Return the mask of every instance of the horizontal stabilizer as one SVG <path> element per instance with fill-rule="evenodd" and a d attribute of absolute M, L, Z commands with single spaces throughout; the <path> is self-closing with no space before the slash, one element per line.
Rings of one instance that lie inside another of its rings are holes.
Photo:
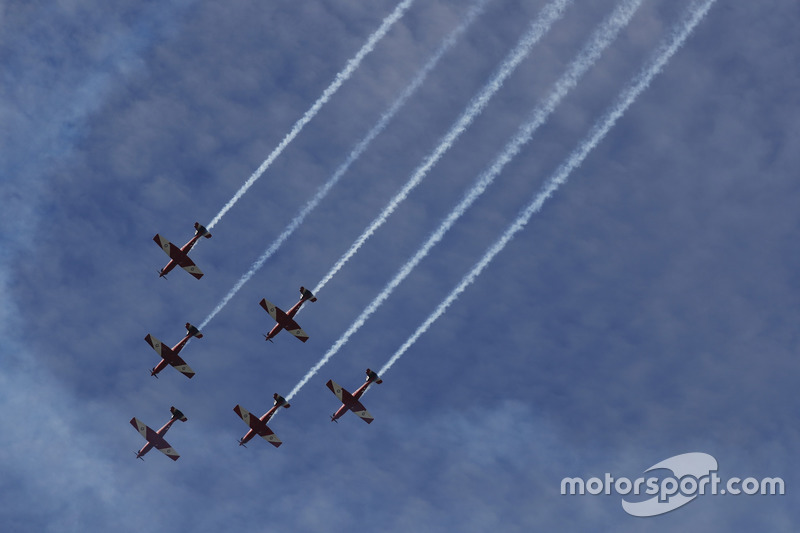
<path fill-rule="evenodd" d="M 197 338 L 202 338 L 203 334 L 199 331 L 197 327 L 194 326 L 190 323 L 188 321 L 185 325 L 188 334 Z"/>
<path fill-rule="evenodd" d="M 198 235 L 202 236 L 206 238 L 211 238 L 212 236 L 205 227 L 199 224 L 199 222 L 195 222 L 194 226 L 196 231 L 196 235 Z"/>
<path fill-rule="evenodd" d="M 178 419 L 183 422 L 187 421 L 189 419 L 180 411 L 173 406 L 169 409 L 174 418 Z"/>

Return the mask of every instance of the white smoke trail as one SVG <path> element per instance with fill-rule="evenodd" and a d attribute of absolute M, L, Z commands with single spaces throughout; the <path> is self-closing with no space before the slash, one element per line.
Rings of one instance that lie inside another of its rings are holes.
<path fill-rule="evenodd" d="M 261 165 L 247 180 L 244 184 L 207 226 L 210 231 L 220 220 L 260 177 L 293 139 L 299 134 L 302 129 L 317 113 L 320 109 L 352 74 L 357 68 L 365 56 L 373 50 L 376 43 L 385 36 L 391 26 L 401 18 L 415 0 L 403 0 L 390 15 L 385 18 L 378 30 L 373 33 L 365 44 L 347 64 L 343 70 L 337 74 L 335 79 L 312 106 L 294 125 L 290 131 Z"/>
<path fill-rule="evenodd" d="M 359 249 L 364 243 L 388 218 L 418 184 L 424 179 L 428 172 L 483 110 L 491 98 L 502 86 L 505 80 L 528 54 L 533 47 L 563 13 L 572 0 L 555 0 L 544 8 L 541 14 L 502 64 L 499 70 L 493 77 L 472 100 L 465 111 L 440 142 L 435 150 L 413 174 L 409 180 L 384 208 L 380 214 L 367 228 L 312 291 L 317 294 Z"/>
<path fill-rule="evenodd" d="M 485 254 L 447 297 L 403 344 L 380 370 L 381 375 L 388 371 L 392 366 L 417 340 L 477 278 L 491 261 L 519 231 L 523 229 L 533 215 L 540 211 L 545 202 L 567 179 L 572 171 L 580 165 L 588 154 L 603 138 L 640 94 L 648 87 L 651 81 L 662 69 L 709 10 L 715 0 L 705 0 L 704 2 L 693 4 L 684 20 L 673 29 L 667 41 L 660 46 L 650 63 L 640 72 L 623 92 L 613 106 L 594 126 L 587 137 L 549 179 L 544 187 L 503 234 L 499 240 L 489 248 Z"/>
<path fill-rule="evenodd" d="M 355 147 L 327 182 L 321 186 L 315 195 L 290 222 L 278 237 L 253 264 L 199 326 L 201 330 L 211 321 L 279 248 L 304 221 L 308 214 L 326 197 L 328 193 L 355 161 L 363 154 L 375 137 L 382 133 L 399 110 L 419 88 L 444 55 L 482 12 L 489 0 L 481 0 L 470 9 L 462 23 L 448 35 L 434 54 L 420 70 L 417 75 L 368 133 Z"/>
<path fill-rule="evenodd" d="M 487 171 L 481 175 L 475 184 L 458 204 L 418 250 L 413 257 L 404 264 L 395 276 L 362 312 L 358 318 L 334 344 L 317 364 L 313 366 L 291 392 L 291 397 L 330 359 L 386 300 L 394 290 L 413 270 L 446 233 L 493 181 L 503 168 L 519 151 L 522 145 L 529 140 L 533 133 L 555 108 L 570 88 L 574 87 L 580 77 L 597 60 L 604 49 L 610 44 L 620 31 L 630 20 L 642 0 L 627 0 L 618 6 L 604 23 L 593 34 L 590 40 L 557 83 L 548 98 L 534 110 L 531 120 L 525 124 Z"/>

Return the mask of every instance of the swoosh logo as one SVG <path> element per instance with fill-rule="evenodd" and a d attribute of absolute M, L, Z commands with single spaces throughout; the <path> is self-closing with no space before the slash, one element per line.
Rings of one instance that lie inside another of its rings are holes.
<path fill-rule="evenodd" d="M 676 479 L 680 479 L 688 475 L 698 479 L 707 476 L 718 469 L 718 464 L 715 458 L 709 454 L 698 452 L 691 452 L 668 458 L 648 468 L 644 473 L 659 469 L 666 469 L 671 471 Z M 640 517 L 649 517 L 663 514 L 681 507 L 696 498 L 697 494 L 688 496 L 679 493 L 664 501 L 659 501 L 659 495 L 641 502 L 629 502 L 623 499 L 622 504 L 623 509 L 630 515 Z"/>

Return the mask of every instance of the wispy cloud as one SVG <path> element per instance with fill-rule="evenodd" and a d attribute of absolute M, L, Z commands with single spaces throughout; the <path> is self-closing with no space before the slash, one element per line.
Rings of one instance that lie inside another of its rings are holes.
<path fill-rule="evenodd" d="M 424 180 L 428 173 L 473 121 L 485 108 L 490 100 L 534 46 L 549 30 L 554 23 L 562 16 L 567 7 L 571 4 L 571 0 L 555 0 L 546 6 L 516 46 L 509 54 L 493 77 L 472 100 L 466 109 L 438 144 L 436 148 L 415 171 L 403 187 L 381 211 L 379 215 L 373 220 L 345 253 L 315 287 L 313 292 L 318 293 L 358 251 L 363 245 L 385 222 L 416 186 Z"/>
<path fill-rule="evenodd" d="M 141 74 L 141 58 L 179 26 L 181 17 L 195 0 L 184 0 L 155 8 L 138 8 L 124 17 L 118 14 L 105 20 L 103 33 L 80 32 L 87 21 L 65 5 L 47 8 L 25 7 L 34 13 L 31 23 L 12 28 L 4 27 L 0 48 L 7 50 L 16 47 L 15 52 L 7 55 L 0 80 L 0 91 L 4 96 L 0 104 L 0 121 L 4 126 L 0 134 L 0 173 L 5 177 L 0 182 L 0 197 L 5 199 L 0 215 L 0 224 L 5 230 L 0 238 L 3 243 L 0 259 L 19 246 L 27 246 L 37 226 L 41 199 L 48 194 L 48 185 L 40 180 L 45 173 L 72 152 L 85 133 L 86 123 L 102 106 L 113 90 L 125 80 Z M 41 40 L 48 25 L 57 20 L 60 27 L 69 29 L 69 43 L 62 42 L 63 35 Z M 94 17 L 102 18 L 106 15 L 100 10 Z"/>
<path fill-rule="evenodd" d="M 364 152 L 378 135 L 383 132 L 397 113 L 421 86 L 446 52 L 451 49 L 460 36 L 464 33 L 484 9 L 488 0 L 481 0 L 470 10 L 462 23 L 447 36 L 439 48 L 420 70 L 412 81 L 367 134 L 354 148 L 345 160 L 328 180 L 289 223 L 280 235 L 270 245 L 237 282 L 203 321 L 200 326 L 201 330 L 209 323 L 282 245 L 304 221 L 310 212 L 314 210 L 352 165 Z"/>
<path fill-rule="evenodd" d="M 590 133 L 548 180 L 544 187 L 522 211 L 497 242 L 495 242 L 448 296 L 437 307 L 434 311 L 401 346 L 380 370 L 380 374 L 387 372 L 394 364 L 416 341 L 478 277 L 486 267 L 514 236 L 526 226 L 532 216 L 540 211 L 544 204 L 560 186 L 564 184 L 573 170 L 581 164 L 589 153 L 605 136 L 634 101 L 649 85 L 651 81 L 662 69 L 709 10 L 715 0 L 707 0 L 691 7 L 685 19 L 675 26 L 668 41 L 661 45 L 650 62 L 623 91 L 617 101 L 605 115 L 595 124 Z"/>
<path fill-rule="evenodd" d="M 290 393 L 290 398 L 330 359 L 386 300 L 394 290 L 413 270 L 454 224 L 495 179 L 502 169 L 519 151 L 524 143 L 530 140 L 531 136 L 552 112 L 571 88 L 575 86 L 579 78 L 599 57 L 604 49 L 611 43 L 618 32 L 629 22 L 642 0 L 629 0 L 620 4 L 609 17 L 592 36 L 589 42 L 570 65 L 546 100 L 534 110 L 531 118 L 501 154 L 487 172 L 481 175 L 459 204 L 455 207 L 440 225 L 364 310 L 357 319 L 333 345 L 318 363 L 314 365 Z"/>
<path fill-rule="evenodd" d="M 289 132 L 261 165 L 246 181 L 228 202 L 212 220 L 208 225 L 208 229 L 212 229 L 221 219 L 263 174 L 275 160 L 304 127 L 332 97 L 344 82 L 348 80 L 366 55 L 373 51 L 376 44 L 387 34 L 390 29 L 405 13 L 409 7 L 413 4 L 414 0 L 403 0 L 390 15 L 385 18 L 378 30 L 373 33 L 364 45 L 353 58 L 349 60 L 344 69 L 338 73 L 333 81 L 305 114 L 297 121 Z"/>

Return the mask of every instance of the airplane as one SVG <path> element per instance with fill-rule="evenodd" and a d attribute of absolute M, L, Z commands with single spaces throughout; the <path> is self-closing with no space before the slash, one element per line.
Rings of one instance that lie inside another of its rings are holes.
<path fill-rule="evenodd" d="M 311 291 L 300 286 L 301 298 L 288 312 L 285 312 L 265 299 L 261 300 L 260 304 L 265 310 L 277 323 L 265 337 L 266 340 L 272 342 L 272 340 L 283 328 L 303 342 L 308 341 L 308 336 L 293 319 L 296 314 L 304 302 L 308 301 L 315 302 L 317 299 Z"/>
<path fill-rule="evenodd" d="M 369 386 L 373 383 L 381 384 L 382 382 L 377 373 L 367 368 L 366 371 L 367 376 L 366 381 L 352 394 L 330 379 L 326 385 L 337 397 L 343 404 L 331 417 L 331 421 L 337 421 L 348 409 L 352 411 L 367 423 L 371 423 L 374 419 L 372 416 L 360 402 L 359 399 L 366 391 Z"/>
<path fill-rule="evenodd" d="M 266 424 L 280 407 L 289 408 L 290 404 L 282 397 L 278 393 L 273 394 L 274 404 L 272 408 L 260 418 L 258 418 L 250 413 L 244 408 L 237 404 L 233 409 L 240 418 L 251 428 L 244 437 L 239 440 L 239 445 L 244 446 L 248 442 L 256 435 L 260 436 L 277 448 L 283 443 L 271 430 Z"/>
<path fill-rule="evenodd" d="M 156 338 L 149 333 L 144 339 L 156 352 L 162 359 L 151 371 L 151 376 L 158 377 L 157 374 L 169 364 L 185 375 L 189 378 L 193 377 L 195 373 L 178 354 L 180 352 L 191 337 L 203 338 L 203 336 L 196 327 L 187 322 L 185 325 L 187 332 L 186 336 L 177 344 L 171 348 L 164 345 Z"/>
<path fill-rule="evenodd" d="M 180 248 L 158 234 L 155 235 L 153 239 L 164 251 L 171 258 L 166 266 L 159 271 L 159 277 L 165 277 L 178 264 L 193 276 L 199 280 L 204 274 L 187 255 L 200 237 L 211 238 L 212 236 L 205 227 L 195 221 L 195 234 L 190 241 Z"/>
<path fill-rule="evenodd" d="M 163 438 L 169 429 L 176 420 L 187 421 L 187 419 L 182 412 L 177 409 L 173 405 L 170 409 L 173 417 L 161 428 L 158 431 L 154 431 L 135 417 L 130 420 L 131 425 L 148 441 L 136 454 L 136 458 L 144 460 L 143 457 L 146 454 L 154 447 L 175 461 L 180 457 L 178 453 Z"/>

